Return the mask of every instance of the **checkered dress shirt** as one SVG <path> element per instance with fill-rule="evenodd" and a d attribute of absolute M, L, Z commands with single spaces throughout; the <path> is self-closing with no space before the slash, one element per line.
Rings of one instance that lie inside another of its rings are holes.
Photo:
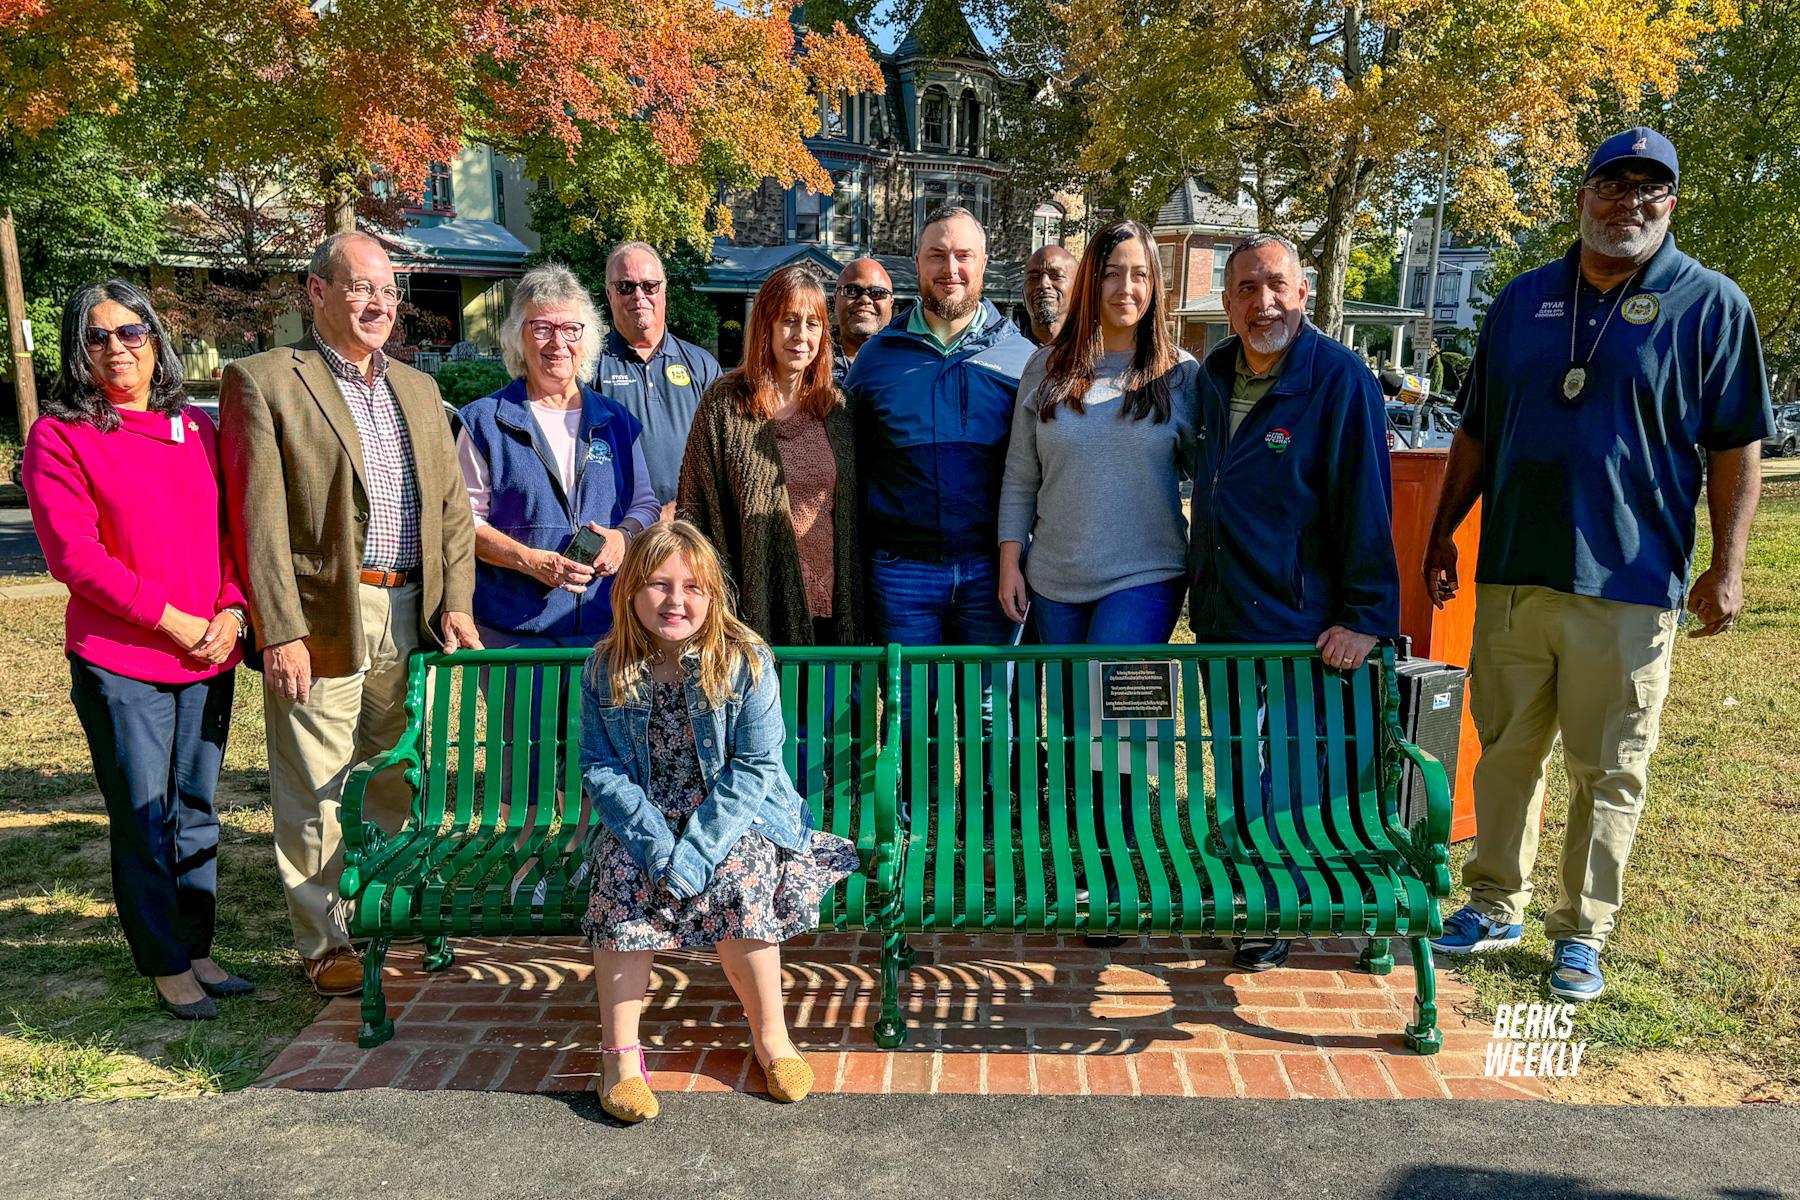
<path fill-rule="evenodd" d="M 370 510 L 362 563 L 363 568 L 398 571 L 416 570 L 421 564 L 419 498 L 414 453 L 403 415 L 387 377 L 389 358 L 378 349 L 372 359 L 372 379 L 366 378 L 353 364 L 314 338 L 352 415 L 361 442 Z"/>

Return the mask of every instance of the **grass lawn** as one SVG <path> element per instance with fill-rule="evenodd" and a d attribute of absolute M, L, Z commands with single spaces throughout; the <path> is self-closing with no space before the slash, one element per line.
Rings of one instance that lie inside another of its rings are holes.
<path fill-rule="evenodd" d="M 1725 638 L 1682 641 L 1630 877 L 1626 910 L 1606 958 L 1610 991 L 1582 1011 L 1577 1028 L 1596 1067 L 1562 1089 L 1568 1099 L 1734 1101 L 1800 1092 L 1800 687 L 1800 479 L 1769 482 L 1750 551 L 1748 616 Z M 223 830 L 217 959 L 259 982 L 258 995 L 223 1005 L 217 1022 L 185 1026 L 157 1012 L 149 984 L 135 975 L 112 913 L 104 816 L 79 728 L 69 703 L 59 599 L 0 602 L 0 640 L 7 648 L 0 699 L 0 1015 L 0 1103 L 192 1093 L 243 1087 L 321 1007 L 298 969 L 273 864 L 258 681 L 243 671 L 220 795 Z M 1459 968 L 1484 1006 L 1541 999 L 1546 968 L 1540 901 L 1528 919 L 1525 947 Z M 1551 900 L 1567 802 L 1560 763 L 1552 760 L 1549 810 L 1538 875 L 1540 898 Z"/>

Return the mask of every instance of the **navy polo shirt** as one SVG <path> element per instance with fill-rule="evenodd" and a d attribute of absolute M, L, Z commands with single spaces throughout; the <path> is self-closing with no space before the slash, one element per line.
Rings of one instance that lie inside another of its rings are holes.
<path fill-rule="evenodd" d="M 1496 298 L 1483 325 L 1469 381 L 1461 430 L 1485 444 L 1481 541 L 1476 582 L 1514 586 L 1532 585 L 1623 602 L 1677 609 L 1685 594 L 1705 452 L 1737 449 L 1760 440 L 1773 427 L 1770 397 L 1754 313 L 1737 284 L 1680 252 L 1670 234 L 1636 279 L 1603 295 L 1580 275 L 1578 242 L 1563 258 L 1513 279 Z M 1577 403 L 1564 402 L 1559 386 L 1570 359 L 1571 321 L 1577 362 L 1589 358 L 1587 392 Z"/>
<path fill-rule="evenodd" d="M 676 498 L 681 466 L 692 421 L 703 393 L 722 373 L 717 360 L 705 349 L 668 334 L 646 360 L 616 330 L 608 333 L 594 384 L 603 395 L 624 407 L 642 426 L 641 442 L 656 500 L 665 504 Z"/>

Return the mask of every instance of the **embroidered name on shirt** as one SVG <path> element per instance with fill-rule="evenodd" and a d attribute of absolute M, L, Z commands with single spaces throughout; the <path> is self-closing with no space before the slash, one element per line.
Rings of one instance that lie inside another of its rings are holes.
<path fill-rule="evenodd" d="M 1535 316 L 1540 319 L 1551 318 L 1561 318 L 1564 314 L 1565 301 L 1561 300 L 1544 300 Z"/>

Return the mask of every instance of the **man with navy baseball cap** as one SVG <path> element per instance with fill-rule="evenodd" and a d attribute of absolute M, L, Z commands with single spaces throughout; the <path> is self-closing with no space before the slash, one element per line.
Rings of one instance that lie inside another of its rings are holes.
<path fill-rule="evenodd" d="M 1690 612 L 1693 637 L 1729 630 L 1742 610 L 1745 547 L 1760 488 L 1759 442 L 1772 428 L 1770 397 L 1754 313 L 1739 286 L 1679 251 L 1670 229 L 1680 177 L 1676 149 L 1654 129 L 1634 128 L 1610 137 L 1594 152 L 1577 197 L 1581 237 L 1561 259 L 1517 277 L 1496 298 L 1483 325 L 1424 565 L 1426 590 L 1439 605 L 1459 589 L 1454 533 L 1478 496 L 1483 504 L 1470 689 L 1482 753 L 1473 779 L 1477 834 L 1462 876 L 1470 897 L 1431 945 L 1443 953 L 1470 954 L 1516 944 L 1531 895 L 1547 758 L 1560 731 L 1569 780 L 1569 811 L 1560 871 L 1561 892 L 1543 920 L 1554 947 L 1549 989 L 1559 999 L 1584 1002 L 1604 990 L 1599 955 L 1622 907 L 1623 874 L 1643 806 L 1681 609 Z M 1697 507 L 1704 486 L 1713 537 L 1710 565 L 1690 580 Z"/>

